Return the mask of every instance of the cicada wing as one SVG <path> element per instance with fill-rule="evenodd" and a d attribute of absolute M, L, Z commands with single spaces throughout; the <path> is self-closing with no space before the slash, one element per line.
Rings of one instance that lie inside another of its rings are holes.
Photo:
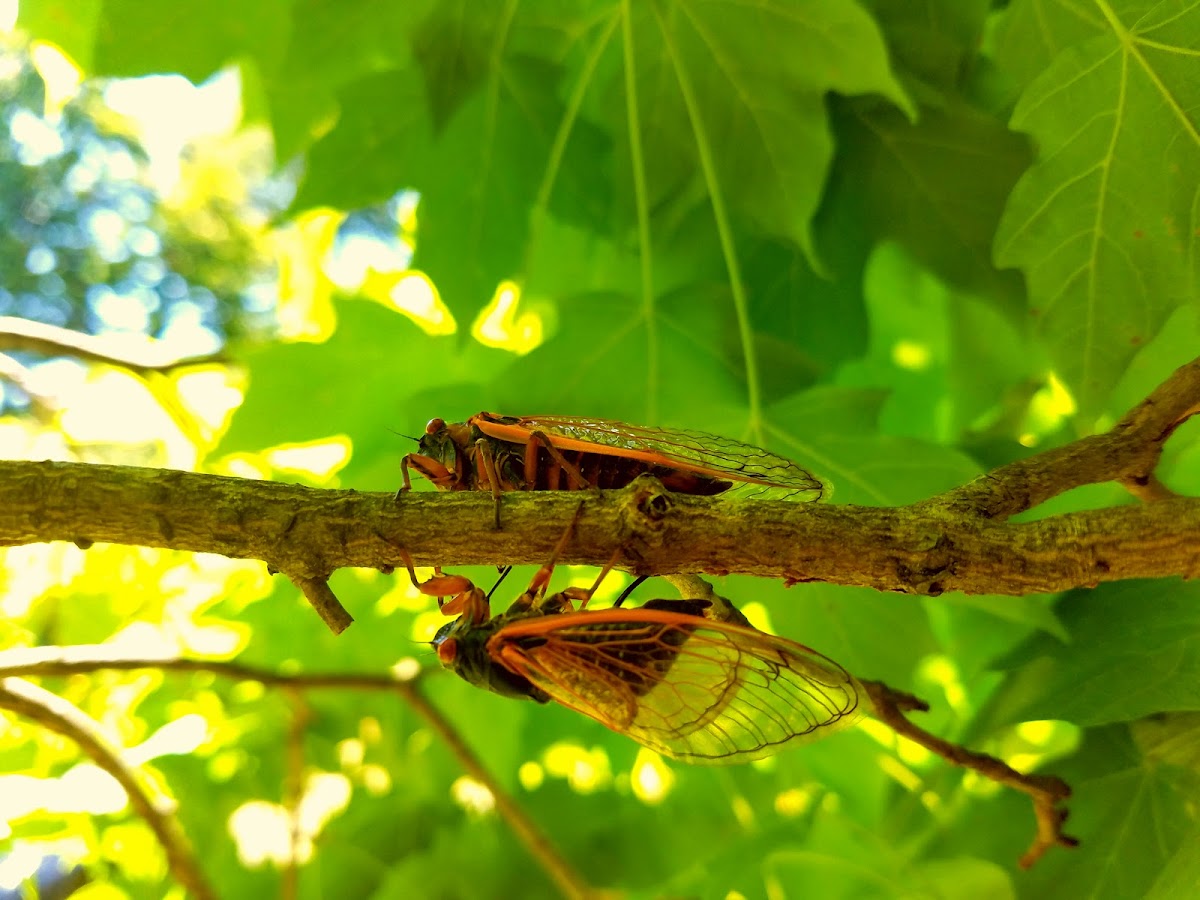
<path fill-rule="evenodd" d="M 613 420 L 551 416 L 518 417 L 519 427 L 526 432 L 539 431 L 551 437 L 556 445 L 569 449 L 595 452 L 595 445 L 611 448 L 615 454 L 745 483 L 745 487 L 737 492 L 741 496 L 753 495 L 767 499 L 819 500 L 829 493 L 827 485 L 792 461 L 752 445 L 717 435 L 684 429 L 669 429 L 635 425 Z"/>
<path fill-rule="evenodd" d="M 584 714 L 662 754 L 692 763 L 740 762 L 771 755 L 787 743 L 818 737 L 855 720 L 862 688 L 841 666 L 807 647 L 748 628 L 665 611 L 613 609 L 518 621 L 499 630 L 488 642 L 488 652 L 505 667 L 529 680 L 559 703 Z"/>

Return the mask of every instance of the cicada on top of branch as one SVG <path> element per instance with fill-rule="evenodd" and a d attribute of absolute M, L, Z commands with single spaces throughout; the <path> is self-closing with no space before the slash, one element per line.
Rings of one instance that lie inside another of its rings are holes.
<path fill-rule="evenodd" d="M 585 609 L 607 568 L 589 591 L 573 588 L 546 596 L 554 561 L 541 569 L 529 587 L 506 612 L 492 617 L 485 593 L 461 576 L 439 575 L 420 586 L 424 593 L 451 600 L 442 603 L 442 612 L 459 617 L 439 630 L 433 641 L 440 662 L 474 685 L 511 697 L 558 702 L 666 756 L 690 763 L 735 763 L 768 756 L 795 742 L 818 737 L 856 719 L 864 689 L 840 665 L 808 647 L 729 621 L 710 617 L 712 604 L 706 600 L 652 600 L 637 608 Z"/>
<path fill-rule="evenodd" d="M 829 496 L 829 486 L 790 460 L 745 443 L 698 431 L 646 427 L 609 420 L 548 416 L 509 417 L 483 411 L 462 423 L 447 423 L 438 417 L 429 422 L 417 450 L 402 459 L 402 492 L 411 488 L 409 469 L 415 469 L 441 490 L 489 490 L 496 499 L 496 523 L 498 528 L 500 493 L 518 490 L 618 489 L 645 473 L 655 476 L 672 492 L 704 496 L 721 494 L 750 495 L 773 499 L 818 500 Z"/>

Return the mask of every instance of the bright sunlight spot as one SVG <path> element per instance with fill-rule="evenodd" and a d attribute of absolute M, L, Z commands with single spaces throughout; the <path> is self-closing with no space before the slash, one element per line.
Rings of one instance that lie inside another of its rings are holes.
<path fill-rule="evenodd" d="M 518 779 L 524 789 L 528 791 L 532 791 L 536 790 L 543 784 L 545 776 L 545 771 L 539 763 L 532 761 L 527 761 L 520 766 L 518 772 Z"/>
<path fill-rule="evenodd" d="M 631 771 L 631 784 L 634 795 L 646 805 L 658 805 L 674 787 L 675 776 L 672 770 L 665 764 L 660 755 L 643 747 L 638 753 Z"/>
<path fill-rule="evenodd" d="M 34 67 L 44 80 L 46 88 L 45 105 L 45 113 L 47 117 L 57 117 L 65 106 L 77 93 L 82 80 L 82 72 L 75 62 L 54 45 L 40 41 L 34 41 L 31 47 L 30 54 Z"/>
<path fill-rule="evenodd" d="M 151 182 L 161 195 L 169 195 L 179 182 L 186 147 L 189 143 L 206 136 L 230 134 L 242 119 L 241 80 L 237 68 L 220 71 L 198 87 L 181 75 L 155 75 L 132 79 L 115 80 L 106 87 L 105 100 L 113 110 L 136 121 L 140 139 L 149 156 L 149 175 Z"/>
<path fill-rule="evenodd" d="M 25 841 L 18 841 L 8 846 L 6 854 L 0 858 L 0 890 L 19 892 L 23 882 L 32 878 L 47 857 L 57 857 L 65 861 L 81 860 L 87 857 L 89 849 L 83 838 L 67 838 L 60 840 L 31 842 Z M 0 839 L 5 838 L 4 834 L 0 831 Z M 21 892 L 16 896 L 27 896 Z M 0 6 L 0 16 L 4 7 Z"/>
<path fill-rule="evenodd" d="M 491 791 L 482 783 L 468 776 L 464 775 L 455 780 L 451 788 L 451 794 L 454 800 L 458 805 L 469 813 L 478 816 L 484 816 L 492 813 L 495 807 L 495 798 Z"/>
<path fill-rule="evenodd" d="M 204 744 L 208 737 L 208 722 L 199 714 L 187 714 L 166 724 L 160 728 L 150 737 L 135 747 L 129 749 L 123 756 L 130 765 L 139 765 L 162 756 L 190 754 Z"/>
<path fill-rule="evenodd" d="M 282 806 L 264 801 L 250 801 L 237 808 L 230 816 L 227 827 L 236 846 L 240 862 L 249 868 L 259 868 L 269 861 L 281 867 L 291 859 L 290 840 L 290 816 Z"/>
<path fill-rule="evenodd" d="M 23 775 L 0 775 L 0 819 L 10 822 L 38 812 L 103 815 L 117 813 L 125 808 L 127 799 L 124 789 L 108 773 L 89 763 L 82 763 L 74 766 L 56 778 L 39 778 Z"/>
<path fill-rule="evenodd" d="M 927 345 L 909 340 L 898 340 L 892 348 L 892 361 L 897 367 L 908 370 L 919 371 L 926 369 L 929 365 L 932 358 L 931 351 Z"/>
<path fill-rule="evenodd" d="M 1023 739 L 1034 745 L 1044 745 L 1050 742 L 1055 735 L 1057 722 L 1051 720 L 1024 721 L 1016 726 L 1016 732 Z"/>
<path fill-rule="evenodd" d="M 881 753 L 877 758 L 877 762 L 881 770 L 888 776 L 909 791 L 914 792 L 920 789 L 922 782 L 918 775 L 894 757 Z"/>
<path fill-rule="evenodd" d="M 438 609 L 434 608 L 420 613 L 414 618 L 411 632 L 412 636 L 412 641 L 420 645 L 424 645 L 426 649 L 439 629 L 449 621 Z M 432 602 L 430 598 L 423 598 L 426 605 Z"/>
<path fill-rule="evenodd" d="M 0 31 L 11 31 L 15 26 L 18 13 L 18 0 L 0 0 Z"/>
<path fill-rule="evenodd" d="M 737 821 L 741 827 L 747 830 L 753 829 L 756 824 L 756 818 L 753 807 L 744 795 L 738 794 L 734 794 L 730 800 L 731 809 Z"/>
<path fill-rule="evenodd" d="M 391 669 L 392 675 L 399 681 L 404 682 L 411 681 L 419 675 L 421 670 L 421 664 L 417 658 L 410 656 L 402 658 L 393 665 Z"/>
<path fill-rule="evenodd" d="M 472 327 L 471 335 L 486 346 L 510 351 L 522 356 L 535 348 L 543 341 L 543 323 L 541 317 L 532 312 L 518 312 L 520 297 L 520 288 L 515 282 L 507 281 L 500 284 L 492 300 L 481 312 Z"/>
<path fill-rule="evenodd" d="M 278 303 L 276 315 L 281 334 L 290 340 L 316 342 L 325 341 L 332 333 L 336 323 L 332 301 L 334 284 L 324 269 L 324 263 L 329 257 L 345 214 L 337 210 L 326 208 L 314 208 L 295 216 L 287 226 L 275 229 L 270 236 L 278 266 Z"/>
<path fill-rule="evenodd" d="M 935 655 L 922 660 L 919 669 L 919 676 L 936 684 L 942 689 L 951 708 L 960 713 L 965 711 L 967 706 L 967 696 L 957 668 L 951 659 L 943 655 Z"/>
<path fill-rule="evenodd" d="M 740 608 L 742 612 L 750 622 L 753 627 L 758 630 L 769 633 L 774 633 L 770 619 L 769 612 L 765 605 L 755 601 L 750 601 Z"/>
<path fill-rule="evenodd" d="M 1033 446 L 1039 441 L 1039 437 L 1057 429 L 1063 420 L 1075 414 L 1077 407 L 1072 395 L 1052 371 L 1047 377 L 1047 383 L 1035 393 L 1030 402 L 1026 420 L 1027 429 L 1031 434 L 1021 436 L 1021 443 L 1026 446 Z M 1026 437 L 1030 438 L 1033 443 L 1026 443 Z"/>
<path fill-rule="evenodd" d="M 265 801 L 249 801 L 231 813 L 227 827 L 236 844 L 239 860 L 249 868 L 257 868 L 268 862 L 283 866 L 291 862 L 306 863 L 312 858 L 314 840 L 330 820 L 347 807 L 351 793 L 351 783 L 345 776 L 335 773 L 316 773 L 308 778 L 296 812 L 294 836 L 291 816 L 283 806 Z"/>
<path fill-rule="evenodd" d="M 100 367 L 90 371 L 86 384 L 76 391 L 60 420 L 61 428 L 69 438 L 81 444 L 143 444 L 157 449 L 164 455 L 159 464 L 163 467 L 193 471 L 197 458 L 197 448 L 141 379 L 127 372 Z"/>
<path fill-rule="evenodd" d="M 200 419 L 214 432 L 224 429 L 233 413 L 242 403 L 244 395 L 240 385 L 241 380 L 230 370 L 223 367 L 213 367 L 199 370 L 186 371 L 175 378 L 175 386 L 179 395 L 179 400 L 192 415 Z"/>
<path fill-rule="evenodd" d="M 363 786 L 373 796 L 383 796 L 391 792 L 392 786 L 392 779 L 389 771 L 382 766 L 375 764 L 369 764 L 362 768 L 360 775 Z"/>
<path fill-rule="evenodd" d="M 572 789 L 578 793 L 588 794 L 608 787 L 612 781 L 611 767 L 607 754 L 602 748 L 596 747 L 589 751 L 580 745 L 567 742 L 557 742 L 549 747 L 543 755 L 543 763 L 547 773 L 554 777 L 565 778 Z"/>
<path fill-rule="evenodd" d="M 795 788 L 781 792 L 776 796 L 774 804 L 776 813 L 784 818 L 794 818 L 804 814 L 812 805 L 813 795 L 810 790 Z"/>
<path fill-rule="evenodd" d="M 361 740 L 356 738 L 341 741 L 336 746 L 339 762 L 342 767 L 348 769 L 356 769 L 362 766 L 365 756 L 365 746 Z"/>
<path fill-rule="evenodd" d="M 309 476 L 315 480 L 322 481 L 332 477 L 349 462 L 352 450 L 352 442 L 347 435 L 336 435 L 322 440 L 280 445 L 265 452 L 264 456 L 275 469 Z"/>
<path fill-rule="evenodd" d="M 436 336 L 454 334 L 457 329 L 457 324 L 446 305 L 442 301 L 432 281 L 423 272 L 411 271 L 400 273 L 379 273 L 372 271 L 363 282 L 363 293 L 408 316 L 428 334 Z"/>

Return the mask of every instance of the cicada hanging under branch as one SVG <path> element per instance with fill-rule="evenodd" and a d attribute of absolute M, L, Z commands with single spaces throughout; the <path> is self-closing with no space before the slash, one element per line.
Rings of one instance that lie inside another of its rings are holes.
<path fill-rule="evenodd" d="M 424 584 L 425 593 L 456 595 L 441 608 L 458 619 L 440 629 L 433 641 L 440 662 L 474 685 L 508 696 L 558 702 L 666 756 L 692 763 L 742 762 L 770 755 L 790 744 L 827 733 L 855 719 L 863 689 L 840 665 L 807 647 L 751 628 L 705 617 L 709 600 L 652 600 L 637 609 L 586 610 L 592 590 L 571 589 L 547 596 L 545 590 L 552 564 L 541 569 L 528 590 L 503 614 L 490 616 L 484 592 L 455 575 Z"/>

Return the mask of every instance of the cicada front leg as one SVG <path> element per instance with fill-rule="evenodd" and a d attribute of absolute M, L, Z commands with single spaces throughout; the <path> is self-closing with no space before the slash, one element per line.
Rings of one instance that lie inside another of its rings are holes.
<path fill-rule="evenodd" d="M 423 595 L 437 598 L 440 612 L 448 616 L 462 614 L 472 624 L 483 624 L 490 616 L 490 609 L 485 593 L 464 576 L 443 574 L 440 567 L 434 567 L 434 575 L 422 582 L 417 576 L 411 555 L 402 548 L 398 550 L 413 585 Z"/>

